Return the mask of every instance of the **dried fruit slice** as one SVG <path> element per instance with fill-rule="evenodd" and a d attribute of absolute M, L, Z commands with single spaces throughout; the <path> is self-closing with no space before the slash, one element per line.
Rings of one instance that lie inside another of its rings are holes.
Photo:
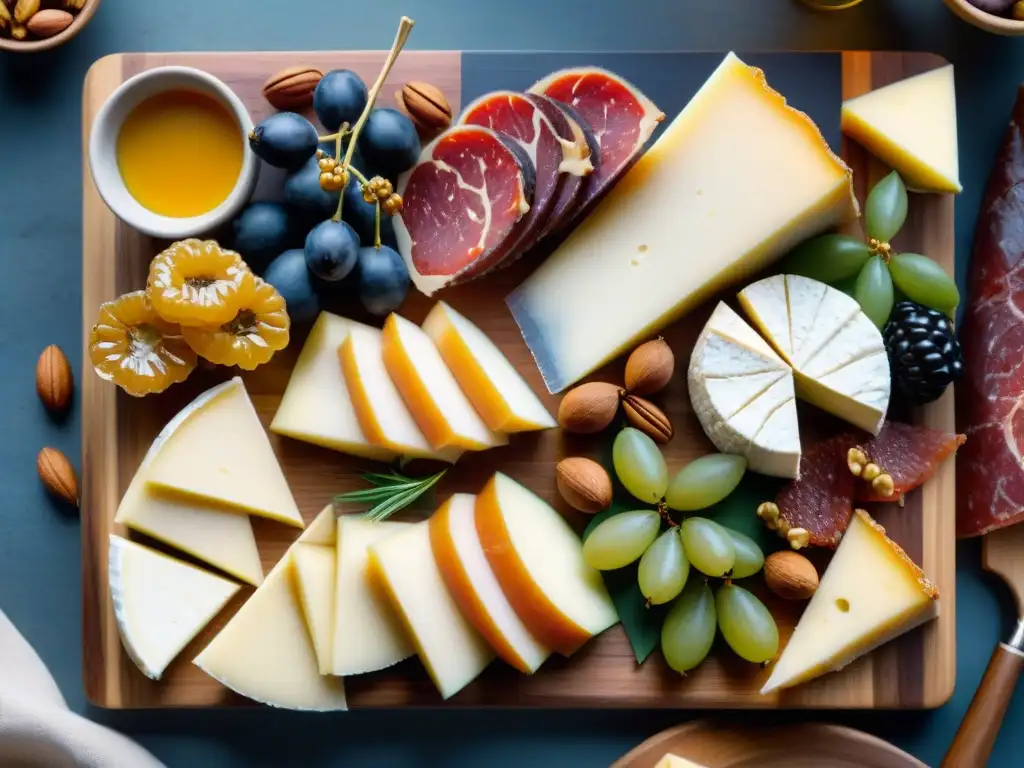
<path fill-rule="evenodd" d="M 97 322 L 90 332 L 89 356 L 97 374 L 105 380 L 114 382 L 129 394 L 137 397 L 163 391 L 173 384 L 185 380 L 196 366 L 196 354 L 185 341 L 178 326 L 165 321 L 158 316 L 144 291 L 135 291 L 101 305 Z"/>
<path fill-rule="evenodd" d="M 189 346 L 203 358 L 217 364 L 230 366 L 235 365 L 246 370 L 252 370 L 271 359 L 275 352 L 285 348 L 289 341 L 290 322 L 284 299 L 272 285 L 246 271 L 240 277 L 237 298 L 240 307 L 231 321 L 212 328 L 184 327 L 181 332 Z"/>
<path fill-rule="evenodd" d="M 867 458 L 892 478 L 894 489 L 891 495 L 880 494 L 868 483 L 855 483 L 855 499 L 859 501 L 897 501 L 906 493 L 922 485 L 933 476 L 939 465 L 952 455 L 967 440 L 965 435 L 936 430 L 916 425 L 887 421 L 878 436 L 860 443 L 858 447 L 865 453 Z"/>
<path fill-rule="evenodd" d="M 152 260 L 148 280 L 148 291 L 155 310 L 165 320 L 185 326 L 213 326 L 231 322 L 239 309 L 238 289 L 242 275 L 249 270 L 239 254 L 220 247 L 216 241 L 208 240 L 188 239 L 174 243 Z"/>

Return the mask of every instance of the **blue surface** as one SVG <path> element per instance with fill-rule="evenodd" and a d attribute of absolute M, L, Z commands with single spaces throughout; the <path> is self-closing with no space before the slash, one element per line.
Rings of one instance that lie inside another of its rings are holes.
<path fill-rule="evenodd" d="M 133 50 L 199 50 L 387 48 L 400 12 L 418 19 L 410 47 L 485 50 L 760 50 L 862 48 L 936 51 L 957 63 L 963 193 L 957 200 L 958 272 L 966 268 L 975 217 L 987 172 L 1024 70 L 1024 42 L 990 37 L 957 21 L 935 0 L 868 0 L 857 9 L 839 14 L 812 14 L 791 0 L 651 0 L 643 3 L 608 0 L 524 0 L 501 2 L 426 0 L 372 4 L 340 0 L 107 0 L 82 36 L 56 52 L 29 57 L 0 54 L 0 364 L 0 489 L 0 604 L 42 654 L 73 708 L 129 732 L 172 766 L 549 766 L 605 766 L 644 738 L 693 714 L 685 712 L 521 712 L 425 711 L 306 716 L 271 711 L 108 713 L 86 707 L 81 684 L 79 526 L 53 508 L 35 480 L 34 458 L 41 445 L 54 445 L 79 462 L 79 418 L 76 410 L 63 425 L 48 420 L 34 395 L 33 368 L 43 346 L 56 342 L 69 352 L 77 377 L 84 375 L 80 363 L 80 90 L 87 67 L 105 53 Z M 938 764 L 980 678 L 994 643 L 1009 631 L 1011 610 L 1006 589 L 980 572 L 976 541 L 958 546 L 958 684 L 951 704 L 931 713 L 754 714 L 741 717 L 835 721 L 863 728 L 893 741 L 931 765 Z M 1017 693 L 990 765 L 1019 766 L 1024 744 L 1024 690 Z"/>

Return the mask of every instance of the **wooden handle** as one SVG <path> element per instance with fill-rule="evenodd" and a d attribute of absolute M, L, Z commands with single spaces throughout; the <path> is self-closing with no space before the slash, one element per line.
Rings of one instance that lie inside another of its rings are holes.
<path fill-rule="evenodd" d="M 1024 652 L 1008 645 L 1001 643 L 995 650 L 970 706 L 942 763 L 942 768 L 984 768 L 995 743 L 1005 712 L 1024 664 Z"/>

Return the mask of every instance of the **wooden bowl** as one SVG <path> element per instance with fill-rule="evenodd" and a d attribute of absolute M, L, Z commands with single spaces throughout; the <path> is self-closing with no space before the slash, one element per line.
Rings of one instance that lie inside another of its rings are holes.
<path fill-rule="evenodd" d="M 58 47 L 77 35 L 90 21 L 100 6 L 102 0 L 88 0 L 84 7 L 75 17 L 73 22 L 63 31 L 51 37 L 43 39 L 37 39 L 15 40 L 9 37 L 0 37 L 0 51 L 25 52 L 25 53 L 49 50 Z"/>
<path fill-rule="evenodd" d="M 960 18 L 977 27 L 992 33 L 1007 36 L 1024 36 L 1024 21 L 999 16 L 985 12 L 974 6 L 966 0 L 944 0 L 945 4 Z"/>

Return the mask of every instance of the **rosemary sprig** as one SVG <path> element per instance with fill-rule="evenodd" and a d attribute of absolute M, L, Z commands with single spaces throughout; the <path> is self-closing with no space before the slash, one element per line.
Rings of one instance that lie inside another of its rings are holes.
<path fill-rule="evenodd" d="M 373 487 L 338 495 L 333 499 L 334 503 L 364 503 L 373 505 L 362 515 L 376 523 L 385 520 L 396 512 L 408 506 L 434 486 L 445 474 L 447 470 L 441 470 L 435 474 L 424 478 L 410 478 L 393 471 L 389 474 L 365 473 L 360 477 Z"/>

